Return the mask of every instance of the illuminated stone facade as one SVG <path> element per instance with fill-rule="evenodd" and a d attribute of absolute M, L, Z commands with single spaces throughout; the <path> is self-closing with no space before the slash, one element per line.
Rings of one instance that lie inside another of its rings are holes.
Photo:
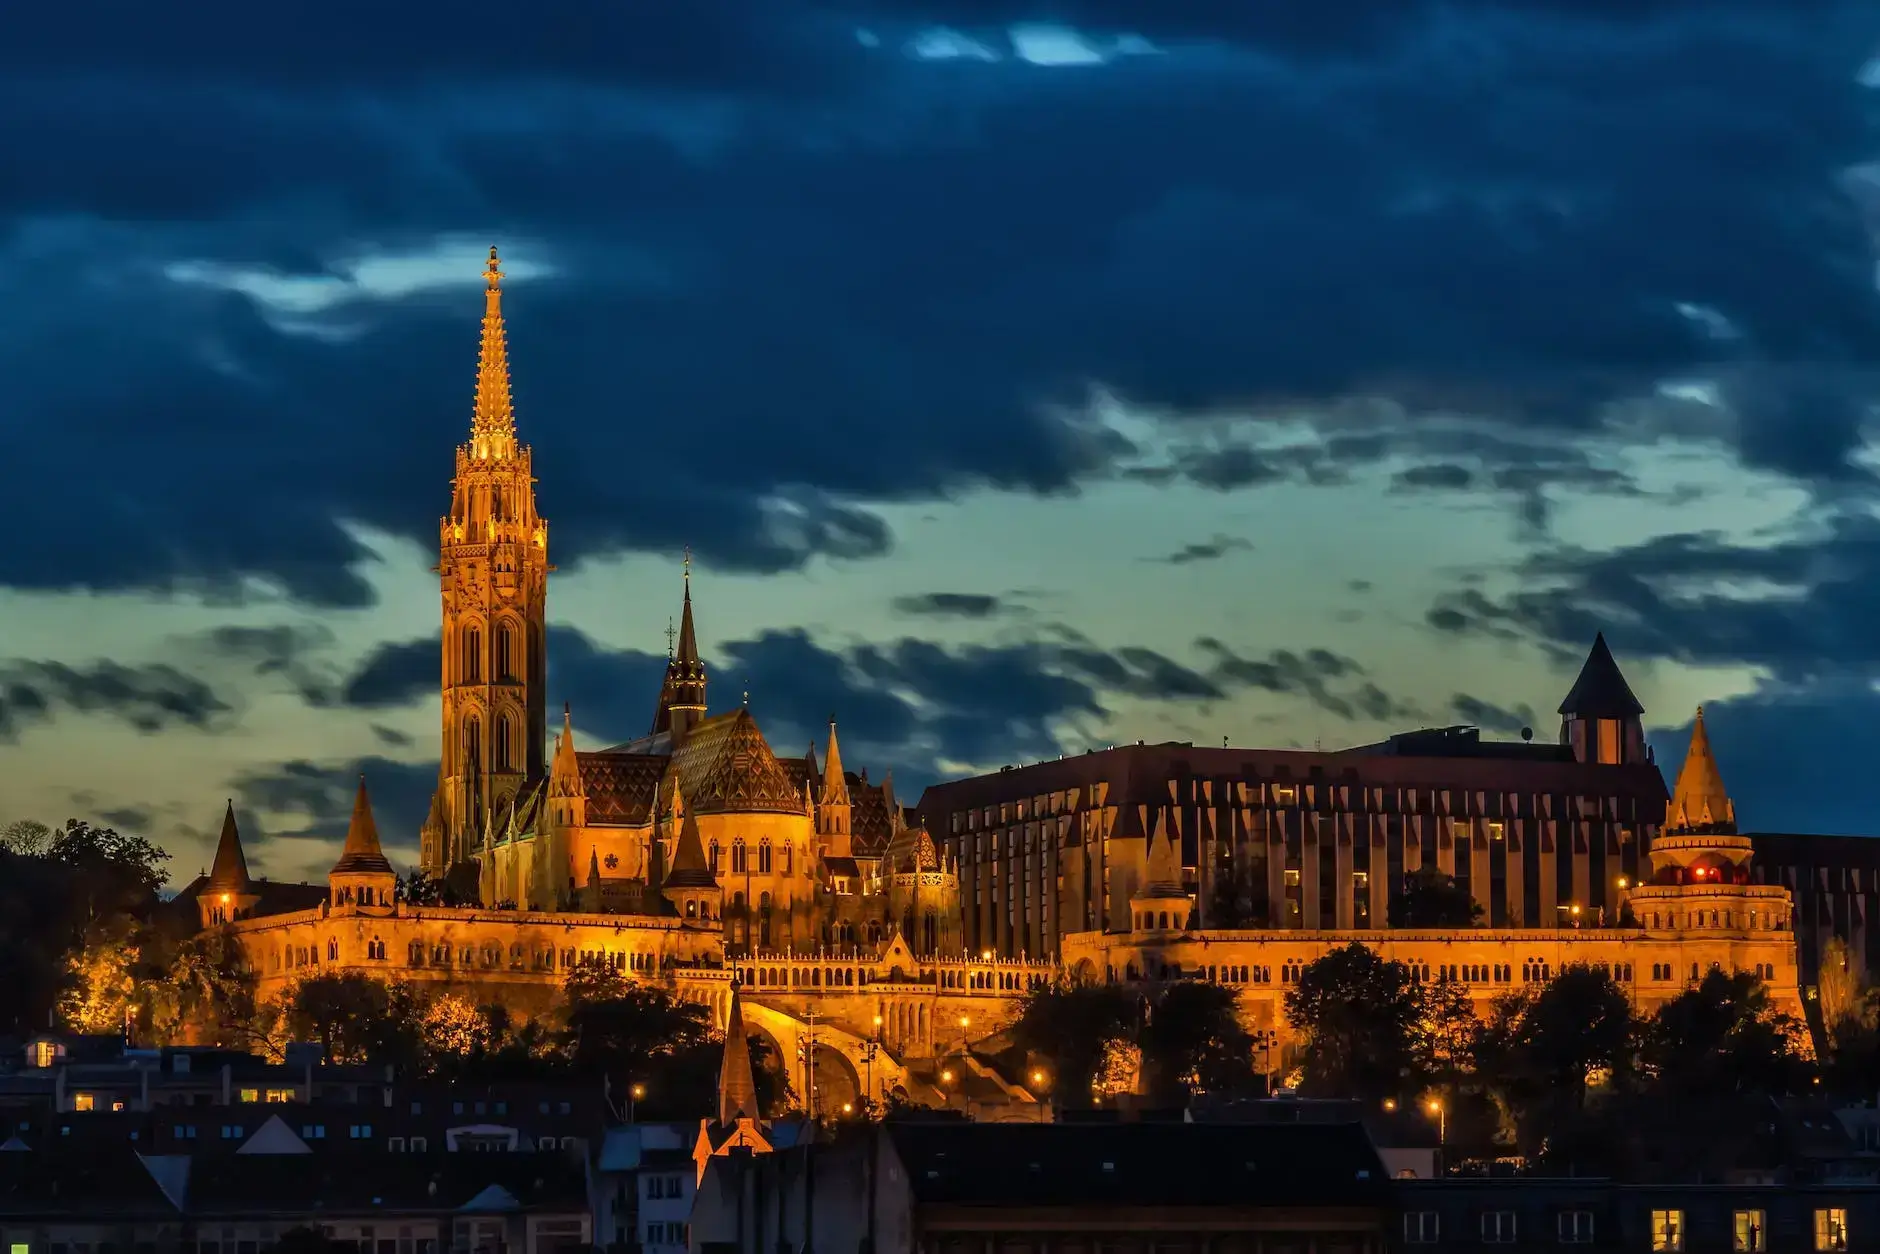
<path fill-rule="evenodd" d="M 1671 806 L 1643 738 L 1642 711 L 1601 639 L 1562 706 L 1559 744 L 1490 744 L 1467 728 L 1420 732 L 1340 754 L 1139 745 L 938 785 L 923 797 L 922 821 L 901 809 L 891 782 L 847 769 L 833 722 L 821 755 L 777 756 L 747 706 L 710 714 L 687 559 L 678 627 L 647 735 L 601 752 L 576 750 L 570 710 L 551 744 L 544 727 L 547 525 L 536 510 L 529 449 L 516 441 L 497 260 L 491 251 L 474 417 L 440 533 L 442 762 L 420 843 L 422 868 L 476 906 L 419 906 L 400 900 L 362 781 L 345 846 L 324 890 L 251 880 L 231 809 L 210 874 L 186 890 L 206 926 L 232 928 L 267 997 L 309 974 L 333 971 L 406 979 L 529 1014 L 548 1006 L 571 965 L 605 963 L 709 1007 L 722 1025 L 737 982 L 747 1023 L 774 1038 L 800 1092 L 824 1088 L 921 1093 L 923 1065 L 999 1033 L 1028 989 L 1061 976 L 1131 982 L 1200 977 L 1240 989 L 1245 1018 L 1284 1050 L 1282 996 L 1305 964 L 1354 939 L 1486 999 L 1584 962 L 1610 969 L 1647 1009 L 1711 967 L 1762 973 L 1783 1008 L 1800 1011 L 1788 891 L 1755 878 L 1700 722 Z M 1482 927 L 1452 930 L 1386 929 L 1394 888 L 1426 864 L 1452 875 L 1481 908 Z"/>

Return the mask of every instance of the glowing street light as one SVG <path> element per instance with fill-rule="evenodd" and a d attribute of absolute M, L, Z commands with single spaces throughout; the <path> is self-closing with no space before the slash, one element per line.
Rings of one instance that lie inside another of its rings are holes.
<path fill-rule="evenodd" d="M 628 1123 L 635 1122 L 635 1108 L 638 1101 L 644 1098 L 646 1091 L 645 1084 L 636 1082 L 629 1087 L 629 1114 Z"/>

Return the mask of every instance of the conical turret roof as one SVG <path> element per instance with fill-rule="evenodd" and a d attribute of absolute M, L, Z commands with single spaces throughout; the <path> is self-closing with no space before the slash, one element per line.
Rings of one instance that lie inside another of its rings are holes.
<path fill-rule="evenodd" d="M 698 653 L 690 588 L 690 555 L 686 559 L 682 613 L 676 649 L 670 657 L 652 729 L 653 734 L 673 730 L 672 711 L 676 708 L 688 708 L 703 711 L 706 707 L 706 674 Z"/>
<path fill-rule="evenodd" d="M 753 1069 L 743 1022 L 737 986 L 733 984 L 729 1008 L 719 1086 L 718 1122 L 724 1126 L 731 1126 L 741 1117 L 756 1119 L 760 1117 Z"/>
<path fill-rule="evenodd" d="M 1186 897 L 1186 891 L 1182 883 L 1181 872 L 1172 837 L 1166 833 L 1150 838 L 1145 880 L 1142 888 L 1136 893 L 1136 897 L 1144 900 Z"/>
<path fill-rule="evenodd" d="M 333 873 L 375 873 L 392 874 L 392 868 L 383 854 L 364 779 L 361 775 L 355 800 L 355 804 L 343 850 L 333 869 Z"/>
<path fill-rule="evenodd" d="M 1640 717 L 1645 711 L 1625 680 L 1601 631 L 1596 638 L 1576 681 L 1557 711 L 1561 715 L 1592 719 L 1622 719 Z"/>
<path fill-rule="evenodd" d="M 841 759 L 835 721 L 832 716 L 829 725 L 828 751 L 823 770 L 823 776 L 819 800 L 822 805 L 839 804 L 849 804 L 851 800 Z"/>
<path fill-rule="evenodd" d="M 671 867 L 664 883 L 665 888 L 716 888 L 718 884 L 706 858 L 697 821 L 689 808 L 684 815 Z"/>
<path fill-rule="evenodd" d="M 1726 791 L 1711 747 L 1701 705 L 1697 711 L 1687 754 L 1679 774 L 1664 829 L 1665 834 L 1735 832 L 1734 806 Z"/>
<path fill-rule="evenodd" d="M 228 804 L 207 887 L 218 893 L 249 894 L 252 890 L 252 884 L 240 838 L 231 799 Z"/>

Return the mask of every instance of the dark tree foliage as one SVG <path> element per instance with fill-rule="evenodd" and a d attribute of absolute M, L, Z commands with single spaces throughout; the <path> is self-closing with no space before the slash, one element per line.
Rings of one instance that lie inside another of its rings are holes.
<path fill-rule="evenodd" d="M 1250 1094 L 1261 1090 L 1260 1078 L 1253 1065 L 1254 1041 L 1238 1018 L 1238 994 L 1229 987 L 1185 980 L 1166 987 L 1155 1000 L 1138 1039 L 1151 1098 L 1166 1105 L 1181 1104 L 1196 1093 Z"/>
<path fill-rule="evenodd" d="M 1354 942 L 1306 966 L 1284 1001 L 1287 1018 L 1303 1038 L 1303 1091 L 1310 1095 L 1355 1097 L 1374 1101 L 1418 1091 L 1428 1075 L 1424 997 L 1406 965 L 1384 959 L 1368 947 Z"/>
<path fill-rule="evenodd" d="M 452 899 L 445 881 L 430 876 L 420 869 L 413 867 L 395 882 L 395 900 L 418 906 L 444 906 L 458 904 Z"/>
<path fill-rule="evenodd" d="M 1799 1051 L 1802 1025 L 1772 1007 L 1767 990 L 1754 974 L 1711 971 L 1700 984 L 1661 1006 L 1640 1032 L 1640 1064 L 1654 1086 L 1666 1095 L 1698 1101 L 1726 1094 L 1757 1093 L 1783 1096 L 1810 1088 L 1812 1067 Z"/>
<path fill-rule="evenodd" d="M 1255 878 L 1250 866 L 1236 866 L 1232 859 L 1223 858 L 1216 866 L 1206 917 L 1207 927 L 1223 929 L 1262 927 L 1266 921 L 1258 905 Z"/>
<path fill-rule="evenodd" d="M 1588 1089 L 1596 1083 L 1606 1092 L 1617 1093 L 1632 1079 L 1637 1023 L 1625 992 L 1603 969 L 1577 965 L 1565 969 L 1539 991 L 1514 993 L 1498 1001 L 1477 1051 L 1477 1077 L 1499 1097 L 1514 1119 L 1519 1147 L 1531 1157 L 1557 1157 L 1587 1124 Z"/>
<path fill-rule="evenodd" d="M 1034 988 L 1026 996 L 1019 1016 L 1009 1032 L 1017 1046 L 1048 1061 L 1054 1098 L 1061 1106 L 1080 1107 L 1092 1104 L 1092 1086 L 1112 1045 L 1134 1039 L 1138 1017 L 1136 1000 L 1119 985 L 1063 982 Z"/>
<path fill-rule="evenodd" d="M 325 973 L 301 979 L 292 991 L 286 1009 L 286 1025 L 295 1039 L 318 1041 L 327 1059 L 337 1063 L 387 1063 L 415 1073 L 423 1063 L 422 998 L 406 984 L 387 983 L 356 973 Z"/>
<path fill-rule="evenodd" d="M 1474 927 L 1480 923 L 1483 913 L 1481 905 L 1449 875 L 1431 864 L 1405 875 L 1401 890 L 1391 898 L 1388 908 L 1388 920 L 1391 927 L 1437 929 Z"/>

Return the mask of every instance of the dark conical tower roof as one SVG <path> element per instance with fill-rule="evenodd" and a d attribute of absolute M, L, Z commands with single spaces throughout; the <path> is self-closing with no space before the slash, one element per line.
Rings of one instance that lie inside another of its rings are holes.
<path fill-rule="evenodd" d="M 233 811 L 232 798 L 228 804 L 208 883 L 209 890 L 245 895 L 251 892 L 252 884 Z"/>
<path fill-rule="evenodd" d="M 1576 681 L 1557 711 L 1560 715 L 1591 719 L 1623 719 L 1643 716 L 1644 710 L 1620 670 L 1602 633 L 1598 634 Z"/>
<path fill-rule="evenodd" d="M 729 1008 L 719 1086 L 718 1122 L 727 1127 L 735 1123 L 739 1117 L 760 1118 L 753 1068 L 743 1022 L 737 987 L 734 983 Z"/>

